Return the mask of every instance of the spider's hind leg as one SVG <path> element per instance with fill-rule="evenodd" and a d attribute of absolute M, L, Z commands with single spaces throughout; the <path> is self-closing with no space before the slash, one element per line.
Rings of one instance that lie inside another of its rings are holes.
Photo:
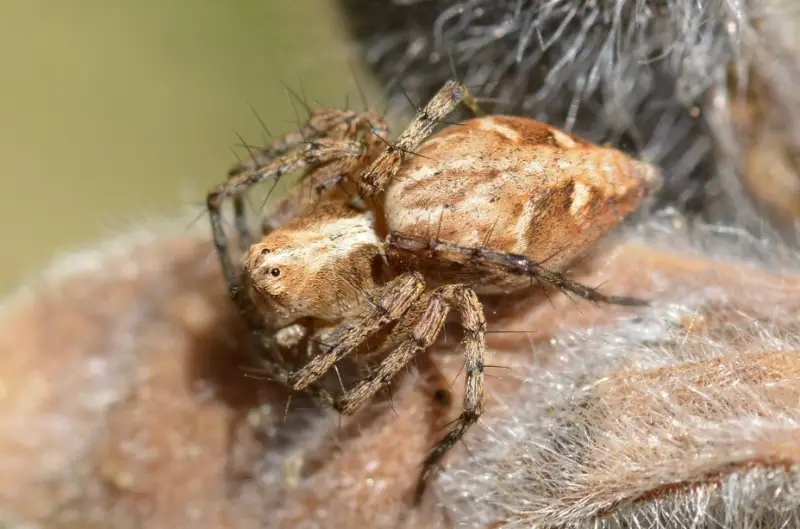
<path fill-rule="evenodd" d="M 434 127 L 448 115 L 453 112 L 462 101 L 466 98 L 471 101 L 466 87 L 454 80 L 449 80 L 417 114 L 413 120 L 394 142 L 389 145 L 359 177 L 359 185 L 362 194 L 368 197 L 380 193 L 393 178 L 406 158 L 425 140 L 432 134 Z"/>
<path fill-rule="evenodd" d="M 415 253 L 424 252 L 430 254 L 433 260 L 467 262 L 495 270 L 502 270 L 507 274 L 528 277 L 590 301 L 629 306 L 649 306 L 649 301 L 634 297 L 602 294 L 599 290 L 570 279 L 564 274 L 543 267 L 526 256 L 495 251 L 485 248 L 475 248 L 463 247 L 440 241 L 394 232 L 389 237 L 389 247 L 393 251 Z"/>

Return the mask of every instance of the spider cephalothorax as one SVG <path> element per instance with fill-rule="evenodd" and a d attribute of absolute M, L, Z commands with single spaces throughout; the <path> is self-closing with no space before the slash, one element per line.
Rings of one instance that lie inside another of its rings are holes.
<path fill-rule="evenodd" d="M 216 245 L 232 297 L 266 348 L 298 351 L 298 336 L 309 336 L 315 346 L 306 365 L 293 370 L 278 355 L 263 366 L 272 378 L 296 391 L 306 391 L 346 415 L 355 411 L 436 340 L 451 309 L 459 314 L 464 333 L 466 391 L 463 412 L 425 460 L 417 498 L 433 468 L 482 413 L 485 320 L 479 294 L 517 293 L 538 281 L 598 302 L 641 305 L 640 299 L 607 295 L 568 279 L 560 272 L 631 212 L 660 184 L 658 172 L 651 166 L 530 119 L 502 116 L 480 117 L 447 127 L 429 139 L 434 127 L 467 95 L 464 86 L 449 81 L 392 144 L 385 137 L 385 127 L 375 113 L 317 112 L 304 129 L 306 140 L 296 134 L 277 141 L 250 164 L 233 171 L 230 179 L 209 193 L 208 204 Z M 242 216 L 241 196 L 251 185 L 300 169 L 308 180 L 319 182 L 320 198 L 253 245 Z M 379 356 L 379 364 L 352 388 L 335 397 L 320 386 L 320 379 L 346 356 L 363 354 Z M 218 209 L 224 196 L 236 199 L 237 225 L 246 255 L 239 266 L 230 256 Z M 367 207 L 352 198 L 356 189 L 372 205 Z"/>

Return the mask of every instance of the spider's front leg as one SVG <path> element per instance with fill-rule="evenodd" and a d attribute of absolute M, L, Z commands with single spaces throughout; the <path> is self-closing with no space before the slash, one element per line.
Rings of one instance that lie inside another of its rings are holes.
<path fill-rule="evenodd" d="M 253 334 L 253 348 L 261 353 L 256 359 L 258 367 L 250 371 L 265 375 L 271 380 L 278 383 L 287 388 L 292 388 L 289 379 L 294 373 L 289 365 L 283 360 L 282 352 L 297 353 L 300 349 L 300 342 L 307 331 L 306 327 L 289 326 L 273 334 L 265 331 L 259 331 Z M 319 406 L 326 408 L 332 408 L 336 405 L 333 396 L 319 384 L 314 381 L 304 390 Z M 289 336 L 301 332 L 303 336 Z"/>
<path fill-rule="evenodd" d="M 256 171 L 302 144 L 324 137 L 335 139 L 342 139 L 355 138 L 359 132 L 370 132 L 385 138 L 388 134 L 388 127 L 383 117 L 375 111 L 369 110 L 358 112 L 333 108 L 327 108 L 314 111 L 305 123 L 295 130 L 276 138 L 271 144 L 251 154 L 250 158 L 242 161 L 232 167 L 228 172 L 229 179 L 243 173 Z"/>
<path fill-rule="evenodd" d="M 416 273 L 405 273 L 394 279 L 381 288 L 375 299 L 370 299 L 365 312 L 353 322 L 346 322 L 326 332 L 326 339 L 331 345 L 290 376 L 287 381 L 288 385 L 296 391 L 304 390 L 317 381 L 337 363 L 348 355 L 377 331 L 387 325 L 400 319 L 425 290 L 422 276 Z M 333 406 L 340 411 L 338 406 Z"/>
<path fill-rule="evenodd" d="M 415 502 L 420 499 L 430 476 L 446 454 L 465 434 L 471 425 L 475 423 L 483 412 L 485 339 L 486 323 L 481 304 L 477 296 L 470 288 L 463 285 L 447 285 L 435 289 L 427 299 L 426 306 L 405 339 L 389 353 L 372 373 L 353 388 L 335 400 L 335 408 L 345 415 L 350 415 L 382 388 L 388 385 L 393 378 L 418 355 L 433 345 L 442 330 L 448 314 L 452 308 L 459 312 L 464 333 L 466 388 L 463 404 L 463 410 L 448 433 L 437 443 L 424 461 L 415 496 Z"/>

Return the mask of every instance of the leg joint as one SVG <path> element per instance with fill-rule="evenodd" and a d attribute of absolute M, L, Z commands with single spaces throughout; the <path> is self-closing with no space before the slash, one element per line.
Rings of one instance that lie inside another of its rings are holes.
<path fill-rule="evenodd" d="M 218 188 L 211 191 L 207 194 L 206 202 L 209 209 L 216 211 L 219 207 L 221 200 L 225 196 L 225 192 L 224 188 Z"/>
<path fill-rule="evenodd" d="M 466 370 L 467 374 L 468 375 L 482 374 L 484 371 L 485 366 L 482 360 L 472 360 L 467 360 Z"/>

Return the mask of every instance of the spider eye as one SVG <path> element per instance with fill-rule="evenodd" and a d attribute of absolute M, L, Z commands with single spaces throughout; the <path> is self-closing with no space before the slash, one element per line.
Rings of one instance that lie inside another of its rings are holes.
<path fill-rule="evenodd" d="M 265 248 L 266 249 L 262 249 L 261 254 L 263 256 L 264 256 L 270 253 L 270 250 Z"/>
<path fill-rule="evenodd" d="M 270 272 L 272 276 L 277 277 L 279 276 L 281 272 L 279 268 L 272 268 Z"/>

